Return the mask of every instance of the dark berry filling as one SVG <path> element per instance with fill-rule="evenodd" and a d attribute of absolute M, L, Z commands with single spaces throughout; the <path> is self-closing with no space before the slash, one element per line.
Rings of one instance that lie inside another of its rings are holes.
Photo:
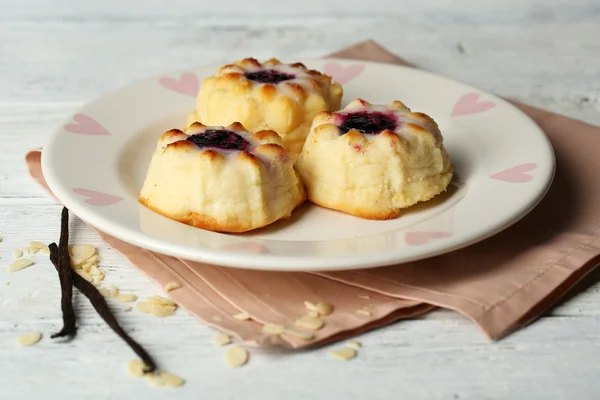
<path fill-rule="evenodd" d="M 343 121 L 339 127 L 343 134 L 353 130 L 368 134 L 377 134 L 387 129 L 391 130 L 395 130 L 396 126 L 395 116 L 379 112 L 374 112 L 362 111 L 360 112 L 351 113 L 343 116 Z"/>
<path fill-rule="evenodd" d="M 227 130 L 209 129 L 202 133 L 190 135 L 186 140 L 190 141 L 200 147 L 210 147 L 222 149 L 237 150 L 244 151 L 249 147 L 249 143 L 241 136 L 231 131 Z"/>
<path fill-rule="evenodd" d="M 262 70 L 255 72 L 249 73 L 245 73 L 245 77 L 250 80 L 262 83 L 276 84 L 280 82 L 290 80 L 295 78 L 294 75 L 281 72 L 274 70 Z"/>

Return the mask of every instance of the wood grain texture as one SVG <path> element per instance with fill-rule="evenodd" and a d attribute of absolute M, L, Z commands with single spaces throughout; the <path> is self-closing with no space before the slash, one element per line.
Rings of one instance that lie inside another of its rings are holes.
<path fill-rule="evenodd" d="M 346 363 L 329 359 L 325 349 L 294 353 L 273 349 L 252 351 L 250 364 L 238 370 L 226 367 L 223 350 L 210 342 L 214 331 L 182 312 L 163 320 L 124 310 L 127 304 L 111 302 L 125 328 L 153 353 L 162 367 L 187 379 L 186 386 L 176 389 L 156 389 L 126 375 L 126 363 L 134 356 L 98 318 L 82 295 L 75 299 L 81 326 L 77 340 L 62 343 L 48 339 L 61 326 L 58 278 L 49 261 L 36 254 L 36 265 L 11 275 L 6 271 L 13 250 L 32 240 L 58 241 L 60 207 L 27 177 L 23 156 L 28 149 L 38 147 L 82 103 L 137 78 L 191 66 L 224 62 L 249 55 L 261 58 L 276 56 L 285 60 L 318 57 L 360 40 L 373 39 L 422 67 L 489 91 L 600 125 L 600 3 L 595 0 L 548 0 L 484 2 L 474 0 L 372 1 L 347 0 L 341 8 L 338 3 L 313 0 L 293 3 L 276 0 L 214 2 L 145 0 L 141 2 L 111 0 L 92 2 L 69 0 L 0 0 L 0 238 L 0 380 L 0 399 L 43 398 L 154 399 L 175 398 L 246 399 L 546 399 L 594 399 L 600 397 L 597 360 L 600 355 L 600 273 L 594 273 L 578 294 L 546 314 L 541 320 L 498 343 L 489 343 L 470 321 L 451 311 L 437 311 L 421 319 L 401 322 L 357 338 L 365 344 L 357 358 Z M 71 234 L 75 242 L 98 245 L 107 281 L 143 297 L 161 292 L 117 254 L 100 242 L 96 234 L 74 217 Z M 37 346 L 17 348 L 16 336 L 37 329 L 46 335 Z"/>

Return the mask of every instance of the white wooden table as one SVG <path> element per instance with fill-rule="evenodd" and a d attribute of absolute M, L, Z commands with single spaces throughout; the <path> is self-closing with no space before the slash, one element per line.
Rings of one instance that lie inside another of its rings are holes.
<path fill-rule="evenodd" d="M 493 92 L 600 125 L 600 3 L 596 0 L 508 0 L 497 3 L 468 0 L 445 1 L 351 0 L 340 2 L 313 0 L 290 2 L 275 0 L 204 2 L 198 0 L 162 1 L 0 0 L 0 237 L 0 365 L 0 398 L 133 399 L 197 398 L 214 399 L 595 399 L 600 398 L 600 285 L 592 286 L 547 314 L 539 322 L 495 344 L 488 341 L 469 321 L 450 311 L 437 311 L 420 320 L 401 322 L 359 337 L 364 344 L 358 358 L 346 363 L 328 359 L 325 349 L 299 353 L 253 351 L 250 364 L 234 371 L 223 362 L 223 351 L 210 342 L 214 332 L 183 312 L 163 320 L 115 308 L 123 325 L 153 353 L 164 368 L 187 379 L 184 388 L 158 389 L 126 376 L 126 362 L 134 357 L 79 296 L 75 304 L 80 317 L 80 334 L 75 341 L 58 345 L 46 336 L 36 347 L 17 348 L 14 338 L 27 331 L 55 332 L 61 325 L 56 273 L 48 261 L 39 261 L 34 267 L 11 275 L 5 270 L 14 249 L 25 246 L 29 240 L 58 241 L 60 208 L 27 176 L 22 156 L 28 149 L 42 145 L 48 135 L 83 102 L 137 78 L 194 65 L 225 62 L 246 56 L 292 59 L 318 57 L 358 41 L 373 39 L 422 67 Z M 99 246 L 108 281 L 143 296 L 158 293 L 157 288 L 97 239 L 93 232 L 81 225 L 73 232 L 75 240 Z"/>

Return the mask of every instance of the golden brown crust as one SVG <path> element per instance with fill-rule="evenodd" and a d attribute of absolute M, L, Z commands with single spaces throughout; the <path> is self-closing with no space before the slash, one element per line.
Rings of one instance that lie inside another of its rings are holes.
<path fill-rule="evenodd" d="M 164 151 L 166 152 L 170 151 L 189 152 L 196 148 L 195 144 L 189 141 L 185 140 L 180 140 L 175 142 L 174 142 L 167 145 Z"/>
<path fill-rule="evenodd" d="M 197 121 L 196 121 L 189 126 L 188 130 L 201 130 L 205 128 L 206 126 L 201 123 Z"/>
<path fill-rule="evenodd" d="M 170 139 L 176 137 L 181 137 L 181 135 L 185 135 L 186 134 L 182 131 L 178 129 L 173 129 L 166 132 L 161 135 L 161 140 L 165 140 Z"/>
<path fill-rule="evenodd" d="M 246 151 L 241 151 L 243 152 L 239 152 L 236 156 L 237 159 L 243 162 L 249 163 L 253 167 L 257 169 L 261 168 L 260 167 L 260 160 L 254 155 Z"/>
<path fill-rule="evenodd" d="M 208 159 L 210 162 L 225 161 L 225 157 L 218 151 L 211 149 L 207 149 L 201 151 L 199 156 Z"/>
<path fill-rule="evenodd" d="M 251 136 L 257 141 L 261 142 L 269 140 L 280 142 L 281 138 L 275 131 L 269 130 L 261 130 L 256 132 Z"/>
<path fill-rule="evenodd" d="M 228 128 L 231 130 L 238 131 L 243 131 L 247 132 L 247 129 L 239 122 L 234 122 L 227 127 Z"/>
<path fill-rule="evenodd" d="M 244 224 L 240 224 L 236 222 L 232 222 L 225 224 L 220 224 L 213 218 L 209 216 L 203 215 L 193 212 L 182 218 L 174 215 L 170 215 L 148 204 L 147 199 L 141 197 L 137 200 L 149 209 L 161 215 L 179 222 L 199 228 L 217 232 L 230 233 L 240 233 L 249 231 L 258 228 Z"/>
<path fill-rule="evenodd" d="M 260 89 L 259 88 L 262 97 L 263 95 L 265 100 L 270 100 L 276 95 L 277 91 L 276 87 L 274 85 L 270 84 L 265 84 L 261 86 Z"/>

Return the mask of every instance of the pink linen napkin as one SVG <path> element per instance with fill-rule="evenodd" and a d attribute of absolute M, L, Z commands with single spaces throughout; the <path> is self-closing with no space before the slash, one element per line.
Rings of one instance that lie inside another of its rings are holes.
<path fill-rule="evenodd" d="M 100 232 L 102 239 L 116 251 L 128 258 L 132 265 L 148 276 L 161 287 L 173 280 L 184 286 L 168 293 L 181 307 L 205 323 L 233 335 L 250 345 L 276 344 L 291 348 L 303 348 L 341 339 L 403 319 L 418 316 L 438 306 L 454 310 L 468 317 L 491 339 L 498 339 L 532 321 L 557 301 L 600 262 L 600 188 L 594 174 L 600 170 L 600 128 L 522 104 L 513 103 L 538 123 L 551 140 L 557 157 L 556 178 L 549 192 L 540 205 L 521 221 L 505 231 L 476 245 L 434 258 L 392 267 L 333 273 L 291 273 L 242 270 L 187 261 L 155 253 L 126 243 Z M 262 324 L 277 323 L 295 330 L 294 321 L 307 312 L 303 301 L 332 303 L 335 309 L 311 341 L 287 333 L 277 337 L 262 333 Z M 334 57 L 376 61 L 407 65 L 404 61 L 370 40 L 335 53 Z M 41 150 L 33 150 L 25 157 L 32 177 L 48 190 L 40 166 Z M 241 321 L 231 317 L 241 311 L 249 312 L 253 319 Z M 360 308 L 369 311 L 357 313 Z"/>

